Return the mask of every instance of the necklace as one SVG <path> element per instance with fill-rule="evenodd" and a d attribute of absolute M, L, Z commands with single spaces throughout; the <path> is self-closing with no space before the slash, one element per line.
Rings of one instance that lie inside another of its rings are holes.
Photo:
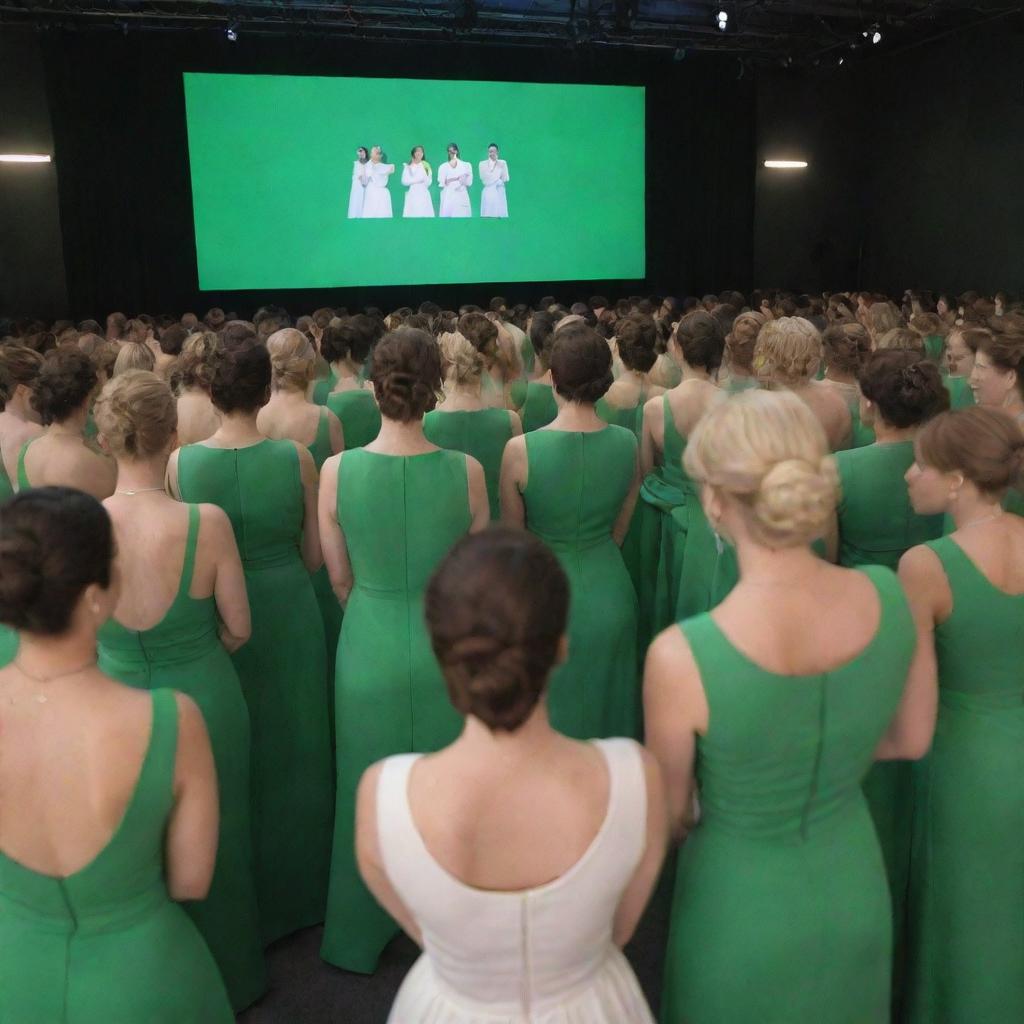
<path fill-rule="evenodd" d="M 166 491 L 164 486 L 158 486 L 156 487 L 150 487 L 134 489 L 117 489 L 115 493 L 129 496 L 133 496 L 142 493 L 162 491 Z"/>
<path fill-rule="evenodd" d="M 988 521 L 992 521 L 1003 516 L 1003 509 L 1001 508 L 996 511 L 979 517 L 957 527 L 959 531 Z"/>
<path fill-rule="evenodd" d="M 38 684 L 46 684 L 56 680 L 77 674 L 96 664 L 96 659 L 94 655 L 85 663 L 70 669 L 47 676 L 39 676 L 27 670 L 17 658 L 12 664 L 27 678 Z M 36 703 L 42 704 L 48 702 L 48 697 L 42 693 L 37 693 L 33 698 Z M 17 699 L 13 697 L 9 697 L 9 703 L 13 705 Z"/>

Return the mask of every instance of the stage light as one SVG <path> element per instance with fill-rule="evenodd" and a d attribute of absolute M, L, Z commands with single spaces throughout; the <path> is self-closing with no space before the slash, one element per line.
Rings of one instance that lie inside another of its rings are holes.
<path fill-rule="evenodd" d="M 717 15 L 717 25 L 720 31 L 725 32 L 728 27 L 728 12 L 724 10 L 720 10 Z"/>
<path fill-rule="evenodd" d="M 46 154 L 14 153 L 0 153 L 0 162 L 9 163 L 50 163 L 52 159 L 50 155 Z"/>
<path fill-rule="evenodd" d="M 233 43 L 237 41 L 238 37 L 238 25 L 236 22 L 232 22 L 227 28 L 225 33 L 228 41 Z"/>
<path fill-rule="evenodd" d="M 684 60 L 686 56 L 686 50 L 683 48 L 676 48 L 673 54 L 673 58 L 674 62 L 680 62 Z"/>
<path fill-rule="evenodd" d="M 845 61 L 845 57 L 841 56 L 840 56 L 838 60 L 838 65 L 841 66 L 843 65 Z"/>
<path fill-rule="evenodd" d="M 872 43 L 876 45 L 880 43 L 882 39 L 882 33 L 876 28 L 873 33 L 871 39 Z"/>
<path fill-rule="evenodd" d="M 763 166 L 769 169 L 805 169 L 808 165 L 807 161 L 797 160 L 765 160 Z"/>

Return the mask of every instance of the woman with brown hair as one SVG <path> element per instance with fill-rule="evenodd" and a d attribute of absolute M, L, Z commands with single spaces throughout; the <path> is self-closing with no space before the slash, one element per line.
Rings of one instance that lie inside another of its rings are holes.
<path fill-rule="evenodd" d="M 357 784 L 366 767 L 390 754 L 435 750 L 452 741 L 458 731 L 458 718 L 445 701 L 439 670 L 431 652 L 421 612 L 427 579 L 455 541 L 468 531 L 486 528 L 490 518 L 484 470 L 471 455 L 437 448 L 423 434 L 423 416 L 435 406 L 441 386 L 441 362 L 436 341 L 422 329 L 400 328 L 378 342 L 372 358 L 371 378 L 382 416 L 380 434 L 364 447 L 334 455 L 324 464 L 319 493 L 319 519 L 325 559 L 337 599 L 345 608 L 335 673 L 337 761 L 335 820 L 327 911 L 321 957 L 348 970 L 371 974 L 383 949 L 399 927 L 378 906 L 358 877 L 354 853 L 354 813 Z"/>
<path fill-rule="evenodd" d="M 33 350 L 19 345 L 5 344 L 0 346 L 0 502 L 14 494 L 14 482 L 17 478 L 18 455 L 23 445 L 43 432 L 38 411 L 32 405 L 32 395 L 43 364 L 43 358 Z"/>
<path fill-rule="evenodd" d="M 118 464 L 118 490 L 104 503 L 114 525 L 121 589 L 111 617 L 99 630 L 99 665 L 113 678 L 140 689 L 155 690 L 164 687 L 189 694 L 203 714 L 213 750 L 221 808 L 215 869 L 209 895 L 185 907 L 204 936 L 218 964 L 236 1013 L 260 997 L 266 986 L 252 860 L 252 836 L 249 805 L 250 745 L 249 714 L 230 655 L 250 639 L 250 618 L 244 575 L 229 519 L 217 505 L 184 505 L 167 495 L 164 484 L 168 459 L 176 444 L 176 403 L 167 384 L 149 371 L 128 371 L 108 383 L 96 402 L 96 418 L 103 442 Z"/>
<path fill-rule="evenodd" d="M 340 322 L 332 321 L 322 334 L 320 341 L 321 355 L 329 362 L 331 386 L 324 398 L 324 403 L 337 417 L 341 424 L 346 450 L 362 447 L 374 439 L 380 430 L 381 416 L 370 385 L 364 379 L 367 360 L 378 337 L 379 323 L 370 317 L 359 315 Z"/>
<path fill-rule="evenodd" d="M 977 404 L 993 408 L 1001 408 L 1010 415 L 1020 424 L 1024 424 L 1024 334 L 987 334 L 980 338 L 970 378 L 970 386 Z"/>
<path fill-rule="evenodd" d="M 84 433 L 98 384 L 97 373 L 89 357 L 75 349 L 58 349 L 48 355 L 43 362 L 31 401 L 46 428 L 41 435 L 25 442 L 19 451 L 17 471 L 18 491 L 49 485 L 74 487 L 101 500 L 113 493 L 116 479 L 116 468 L 113 461 L 94 450 L 85 442 Z"/>
<path fill-rule="evenodd" d="M 749 311 L 740 314 L 733 322 L 731 329 L 726 337 L 724 363 L 725 375 L 719 377 L 719 385 L 731 395 L 758 386 L 757 375 L 753 365 L 754 352 L 758 335 L 768 318 L 761 312 Z"/>
<path fill-rule="evenodd" d="M 495 528 L 460 540 L 432 577 L 425 597 L 428 627 L 451 701 L 464 720 L 460 737 L 436 754 L 391 757 L 367 770 L 360 783 L 357 805 L 357 854 L 362 875 L 379 901 L 425 951 L 403 983 L 389 1015 L 392 1024 L 463 1023 L 486 1020 L 576 1020 L 590 1024 L 652 1024 L 653 1020 L 634 974 L 622 954 L 657 879 L 666 839 L 664 800 L 655 760 L 630 740 L 614 739 L 583 743 L 563 737 L 549 725 L 545 696 L 553 668 L 565 657 L 569 583 L 553 552 L 526 532 Z"/>
<path fill-rule="evenodd" d="M 937 1020 L 992 1022 L 1024 1019 L 1024 879 L 1021 869 L 1021 836 L 1024 831 L 1024 722 L 1020 667 L 1024 658 L 1024 523 L 1000 507 L 1008 488 L 1019 485 L 1024 464 L 1024 437 L 1019 426 L 1003 411 L 979 406 L 938 416 L 923 429 L 916 442 L 916 459 L 906 475 L 911 504 L 919 515 L 951 514 L 956 528 L 950 535 L 909 550 L 900 562 L 900 572 L 922 639 L 938 653 L 939 712 L 932 748 L 915 779 L 918 788 L 909 903 L 909 962 L 905 1020 L 912 1024 L 929 1024 Z"/>
<path fill-rule="evenodd" d="M 823 380 L 824 385 L 832 388 L 844 399 L 851 414 L 851 431 L 849 448 L 857 448 L 873 443 L 876 437 L 870 427 L 862 424 L 859 412 L 861 395 L 858 376 L 861 366 L 871 351 L 870 337 L 866 329 L 856 321 L 832 324 L 821 334 L 826 370 Z"/>

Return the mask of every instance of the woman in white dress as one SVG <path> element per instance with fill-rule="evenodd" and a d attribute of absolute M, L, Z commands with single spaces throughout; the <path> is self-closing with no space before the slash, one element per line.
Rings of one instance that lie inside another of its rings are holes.
<path fill-rule="evenodd" d="M 508 210 L 505 186 L 509 179 L 507 162 L 499 157 L 497 144 L 491 143 L 488 148 L 488 158 L 479 163 L 478 170 L 483 189 L 481 199 L 481 217 L 508 218 Z"/>
<path fill-rule="evenodd" d="M 369 159 L 369 153 L 366 147 L 357 147 L 357 158 L 354 162 L 348 210 L 348 219 L 357 219 L 363 217 L 363 211 L 365 191 L 369 180 L 367 170 Z"/>
<path fill-rule="evenodd" d="M 366 172 L 368 180 L 365 191 L 362 219 L 377 218 L 389 218 L 393 216 L 391 195 L 388 186 L 388 181 L 395 168 L 393 164 L 386 163 L 386 156 L 380 146 L 374 146 L 371 150 Z"/>
<path fill-rule="evenodd" d="M 650 755 L 630 739 L 574 742 L 550 728 L 545 697 L 550 671 L 567 652 L 568 580 L 551 550 L 526 532 L 494 528 L 460 540 L 435 573 L 426 592 L 426 621 L 454 706 L 467 717 L 460 739 L 436 754 L 393 756 L 371 767 L 361 780 L 357 802 L 357 858 L 367 886 L 424 951 L 405 979 L 390 1013 L 390 1024 L 477 1024 L 486 1020 L 514 1024 L 654 1024 L 637 980 L 621 950 L 634 930 L 658 876 L 666 844 L 666 811 L 660 775 Z"/>
<path fill-rule="evenodd" d="M 403 218 L 434 217 L 435 213 L 429 189 L 432 179 L 432 169 L 424 159 L 424 148 L 416 145 L 411 152 L 411 162 L 403 165 L 401 184 L 407 187 L 404 203 Z"/>
<path fill-rule="evenodd" d="M 450 143 L 447 149 L 449 159 L 439 169 L 437 179 L 441 191 L 439 217 L 472 217 L 468 190 L 472 183 L 472 169 L 469 163 L 460 159 L 459 147 L 454 143 Z"/>

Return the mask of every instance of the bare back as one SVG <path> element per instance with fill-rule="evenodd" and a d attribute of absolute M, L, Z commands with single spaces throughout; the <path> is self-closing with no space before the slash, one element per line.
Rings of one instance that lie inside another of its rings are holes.
<path fill-rule="evenodd" d="M 178 443 L 181 447 L 206 440 L 220 427 L 220 417 L 208 395 L 200 390 L 186 390 L 177 399 L 178 424 L 177 429 Z"/>
<path fill-rule="evenodd" d="M 19 418 L 4 410 L 0 415 L 0 459 L 10 481 L 16 481 L 17 475 L 18 457 L 22 447 L 26 442 L 40 436 L 44 429 L 40 424 Z"/>
<path fill-rule="evenodd" d="M 979 570 L 993 586 L 1007 594 L 1015 595 L 1024 594 L 1024 519 L 1014 514 L 1003 514 L 981 528 L 956 530 L 951 536 Z"/>
<path fill-rule="evenodd" d="M 273 439 L 290 439 L 308 447 L 316 440 L 321 414 L 321 407 L 309 402 L 300 403 L 280 401 L 276 393 L 260 411 L 257 418 L 257 427 L 260 432 Z"/>
<path fill-rule="evenodd" d="M 112 460 L 99 454 L 89 447 L 82 438 L 64 434 L 55 434 L 48 432 L 32 442 L 25 454 L 25 470 L 32 487 L 55 486 L 66 486 L 81 490 L 101 500 L 110 495 L 114 491 L 116 480 L 116 467 Z"/>
<path fill-rule="evenodd" d="M 831 452 L 839 450 L 849 441 L 852 422 L 849 406 L 841 394 L 831 385 L 821 382 L 813 381 L 804 386 L 792 390 L 805 402 L 823 425 Z"/>

